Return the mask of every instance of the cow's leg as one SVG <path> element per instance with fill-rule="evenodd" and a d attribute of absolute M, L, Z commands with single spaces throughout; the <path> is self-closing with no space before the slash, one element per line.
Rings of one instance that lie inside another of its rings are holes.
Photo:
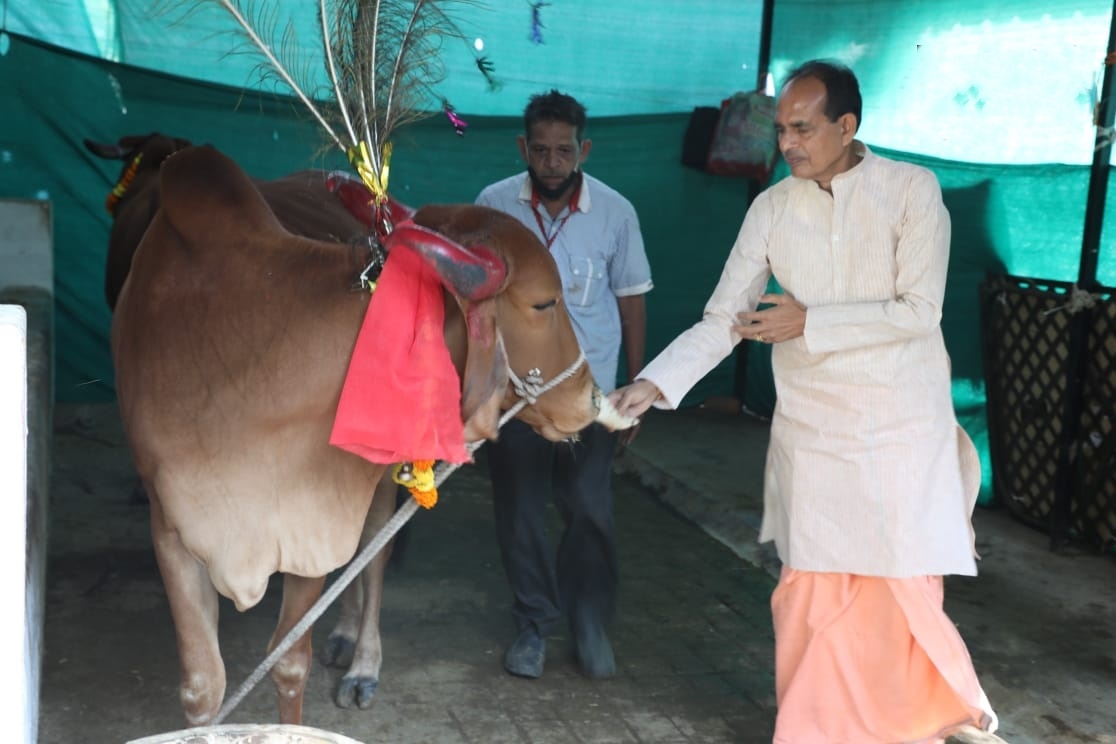
<path fill-rule="evenodd" d="M 342 592 L 340 597 L 338 618 L 323 647 L 320 656 L 324 664 L 337 667 L 348 667 L 352 661 L 360 625 L 361 611 L 363 604 L 363 592 L 362 581 L 354 579 Z"/>
<path fill-rule="evenodd" d="M 364 578 L 360 581 L 354 580 L 341 592 L 339 616 L 322 650 L 321 658 L 324 664 L 339 667 L 348 667 L 352 665 L 357 639 L 360 634 L 364 604 Z M 392 514 L 392 506 L 395 501 L 397 487 L 389 476 L 385 475 L 377 483 L 372 501 L 362 531 L 359 552 L 373 539 Z M 372 563 L 365 570 L 384 572 L 382 568 L 375 569 Z M 385 557 L 390 555 L 391 543 L 384 550 Z"/>
<path fill-rule="evenodd" d="M 175 530 L 170 528 L 166 523 L 159 499 L 152 488 L 148 487 L 153 545 L 174 621 L 180 665 L 180 698 L 188 727 L 208 724 L 217 715 L 225 693 L 226 677 L 217 634 L 219 605 L 217 592 L 210 580 L 205 566 L 186 550 Z"/>
<path fill-rule="evenodd" d="M 303 697 L 312 662 L 312 648 L 311 644 L 312 628 L 308 629 L 275 664 L 270 673 L 278 694 L 280 724 L 301 724 Z M 284 573 L 282 608 L 277 626 L 268 646 L 269 654 L 303 618 L 320 596 L 326 577 L 307 578 Z"/>
<path fill-rule="evenodd" d="M 379 622 L 384 575 L 393 544 L 389 542 L 368 564 L 362 572 L 358 586 L 356 580 L 347 589 L 345 595 L 354 595 L 358 599 L 357 612 L 345 618 L 345 600 L 353 600 L 352 596 L 343 597 L 342 615 L 348 632 L 356 631 L 349 667 L 336 690 L 335 701 L 338 706 L 348 708 L 355 704 L 363 710 L 370 706 L 378 685 L 382 662 L 382 648 Z M 397 487 L 390 477 L 383 477 L 377 486 L 363 529 L 361 545 L 367 545 L 379 532 L 394 513 Z M 340 622 L 331 637 L 331 642 L 342 626 Z"/>

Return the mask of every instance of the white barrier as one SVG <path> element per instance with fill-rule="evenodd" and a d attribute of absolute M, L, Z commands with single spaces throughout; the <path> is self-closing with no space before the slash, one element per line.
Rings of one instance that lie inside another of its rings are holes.
<path fill-rule="evenodd" d="M 43 635 L 53 408 L 53 247 L 51 203 L 38 200 L 0 200 L 0 594 L 7 602 L 0 616 L 0 689 L 0 720 L 5 721 L 8 733 L 4 742 L 37 743 Z"/>
<path fill-rule="evenodd" d="M 29 643 L 28 634 L 33 631 L 26 594 L 28 478 L 28 437 L 27 312 L 22 306 L 0 305 L 0 439 L 0 567 L 0 595 L 6 598 L 4 613 L 0 613 L 0 669 L 6 678 L 4 686 L 11 694 L 0 695 L 0 721 L 26 721 L 25 741 L 33 741 L 37 707 L 29 698 L 29 691 L 38 689 L 39 661 Z M 22 670 L 22 680 L 12 679 L 17 670 Z"/>

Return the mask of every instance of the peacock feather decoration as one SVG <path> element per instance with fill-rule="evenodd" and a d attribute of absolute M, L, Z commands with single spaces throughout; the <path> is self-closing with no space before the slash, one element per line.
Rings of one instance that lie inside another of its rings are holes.
<path fill-rule="evenodd" d="M 192 5 L 218 5 L 231 16 L 250 49 L 262 56 L 259 71 L 264 78 L 275 78 L 298 98 L 334 144 L 342 150 L 379 207 L 386 204 L 393 134 L 401 126 L 432 114 L 429 102 L 440 100 L 432 89 L 446 77 L 441 53 L 446 42 L 465 40 L 451 13 L 454 6 L 477 5 L 473 0 L 315 0 L 324 77 L 296 37 L 292 23 L 279 24 L 279 0 L 193 0 Z"/>

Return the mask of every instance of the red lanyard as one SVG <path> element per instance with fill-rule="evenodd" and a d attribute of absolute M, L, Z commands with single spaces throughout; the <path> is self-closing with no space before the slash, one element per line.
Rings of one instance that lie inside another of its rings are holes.
<path fill-rule="evenodd" d="M 577 211 L 581 187 L 579 183 L 578 187 L 571 196 L 568 205 L 568 212 L 562 219 L 552 233 L 548 235 L 542 218 L 539 213 L 538 208 L 541 202 L 540 198 L 536 192 L 532 190 L 531 204 L 533 212 L 541 234 L 545 238 L 547 247 L 549 249 L 566 223 L 575 211 Z"/>

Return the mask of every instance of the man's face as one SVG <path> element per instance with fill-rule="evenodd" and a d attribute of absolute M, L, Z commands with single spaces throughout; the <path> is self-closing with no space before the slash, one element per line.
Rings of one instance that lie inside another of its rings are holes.
<path fill-rule="evenodd" d="M 518 140 L 521 153 L 528 166 L 528 170 L 536 189 L 543 198 L 553 200 L 568 196 L 577 179 L 580 166 L 588 155 L 591 144 L 588 139 L 578 143 L 576 128 L 568 123 L 556 121 L 540 121 L 533 125 L 528 136 L 520 136 Z"/>
<path fill-rule="evenodd" d="M 794 176 L 815 181 L 828 192 L 832 178 L 855 164 L 850 148 L 856 129 L 856 117 L 852 114 L 844 114 L 835 121 L 831 121 L 824 115 L 827 96 L 824 84 L 816 78 L 796 79 L 784 87 L 777 102 L 775 124 L 780 151 Z"/>

